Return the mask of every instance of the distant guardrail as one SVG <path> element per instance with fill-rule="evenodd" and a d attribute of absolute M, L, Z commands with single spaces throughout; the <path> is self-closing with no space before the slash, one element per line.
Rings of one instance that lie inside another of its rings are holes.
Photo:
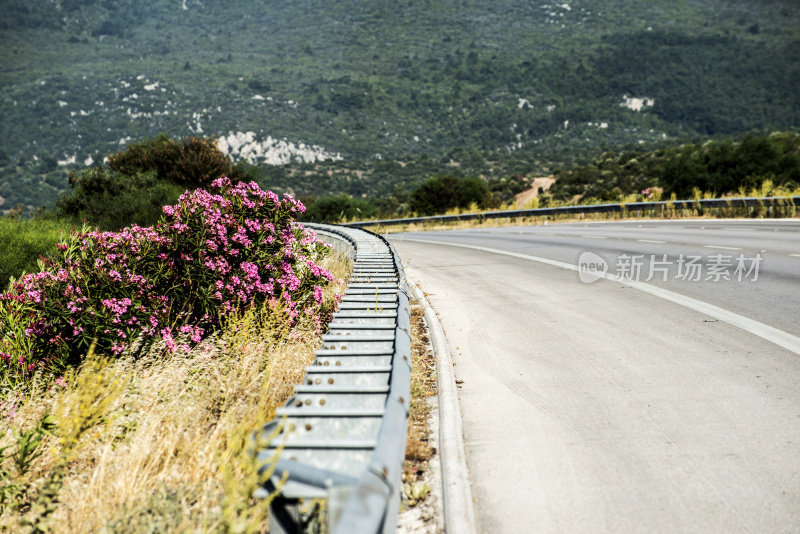
<path fill-rule="evenodd" d="M 648 211 L 656 211 L 667 212 L 673 210 L 734 208 L 749 207 L 775 207 L 800 206 L 800 196 L 792 197 L 747 197 L 712 199 L 686 200 L 605 204 L 557 207 L 517 210 L 492 211 L 475 213 L 404 218 L 346 223 L 341 226 L 362 228 L 369 227 L 431 222 L 438 223 L 509 218 L 536 217 L 575 214 L 610 213 L 624 213 Z"/>
<path fill-rule="evenodd" d="M 266 448 L 258 452 L 258 460 L 267 464 L 278 455 L 274 473 L 261 496 L 273 493 L 283 476 L 289 477 L 271 506 L 270 533 L 304 532 L 312 518 L 300 508 L 301 501 L 325 500 L 327 513 L 323 530 L 335 534 L 385 534 L 395 531 L 402 489 L 401 475 L 405 454 L 410 396 L 411 343 L 408 286 L 398 257 L 386 239 L 363 230 L 307 223 L 319 236 L 354 259 L 354 270 L 343 298 L 311 366 L 307 367 L 304 383 L 295 387 L 295 392 L 284 407 L 277 411 L 277 420 L 268 423 L 260 430 L 261 436 L 275 436 Z"/>

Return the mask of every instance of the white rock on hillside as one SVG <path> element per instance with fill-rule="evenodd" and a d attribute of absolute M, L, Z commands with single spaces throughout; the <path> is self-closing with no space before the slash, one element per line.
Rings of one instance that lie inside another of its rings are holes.
<path fill-rule="evenodd" d="M 285 140 L 274 139 L 270 135 L 264 140 L 257 140 L 255 132 L 229 132 L 228 136 L 221 136 L 217 143 L 219 149 L 225 154 L 236 160 L 245 160 L 252 164 L 263 163 L 274 165 L 281 165 L 293 162 L 311 163 L 326 160 L 342 160 L 341 154 L 326 151 L 322 146 L 298 144 Z"/>
<path fill-rule="evenodd" d="M 639 112 L 646 107 L 650 107 L 654 106 L 655 99 L 646 97 L 631 97 L 627 94 L 623 96 L 623 102 L 619 105 L 634 111 Z"/>

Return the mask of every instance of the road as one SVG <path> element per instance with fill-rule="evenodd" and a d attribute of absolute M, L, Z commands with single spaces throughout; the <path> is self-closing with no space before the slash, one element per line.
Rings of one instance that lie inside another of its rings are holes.
<path fill-rule="evenodd" d="M 399 234 L 390 236 L 411 278 L 419 281 L 442 322 L 456 365 L 468 463 L 480 532 L 797 532 L 800 528 L 800 355 L 793 345 L 800 333 L 800 222 L 681 222 L 580 224 Z M 630 283 L 604 279 L 586 283 L 563 263 L 575 265 L 588 251 L 605 261 L 609 274 L 627 277 Z M 684 305 L 680 298 L 706 303 L 751 323 L 785 333 L 788 344 L 771 342 L 769 331 L 744 328 Z M 645 283 L 679 297 L 671 301 L 630 286 Z M 701 270 L 685 276 L 690 261 Z"/>

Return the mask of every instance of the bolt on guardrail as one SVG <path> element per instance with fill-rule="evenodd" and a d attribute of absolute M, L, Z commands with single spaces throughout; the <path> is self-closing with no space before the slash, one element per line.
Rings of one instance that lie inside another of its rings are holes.
<path fill-rule="evenodd" d="M 259 432 L 261 436 L 275 436 L 266 448 L 258 452 L 259 461 L 268 463 L 277 456 L 273 474 L 264 488 L 264 496 L 274 493 L 284 477 L 279 496 L 272 502 L 270 531 L 280 533 L 303 532 L 309 519 L 299 507 L 301 501 L 325 500 L 327 507 L 327 530 L 333 533 L 387 533 L 395 531 L 401 493 L 401 474 L 405 453 L 410 395 L 411 346 L 408 289 L 399 259 L 386 240 L 364 230 L 309 224 L 323 240 L 335 243 L 336 248 L 348 253 L 355 262 L 348 287 L 312 365 L 307 368 L 305 377 L 285 406 L 277 411 L 277 420 L 267 423 Z"/>

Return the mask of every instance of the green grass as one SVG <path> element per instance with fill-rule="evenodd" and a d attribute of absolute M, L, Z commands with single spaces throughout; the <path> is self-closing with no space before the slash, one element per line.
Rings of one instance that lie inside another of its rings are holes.
<path fill-rule="evenodd" d="M 27 219 L 7 217 L 0 217 L 0 289 L 5 289 L 12 277 L 17 278 L 23 273 L 39 272 L 38 259 L 55 251 L 57 243 L 72 229 L 72 225 L 61 221 L 53 220 Z"/>

